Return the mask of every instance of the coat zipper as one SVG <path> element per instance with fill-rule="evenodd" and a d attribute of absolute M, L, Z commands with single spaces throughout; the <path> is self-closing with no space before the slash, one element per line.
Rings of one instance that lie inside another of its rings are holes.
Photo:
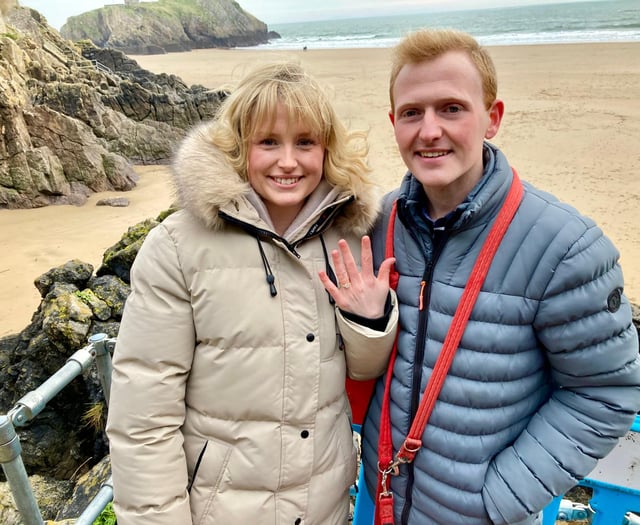
<path fill-rule="evenodd" d="M 295 245 L 290 243 L 283 238 L 269 230 L 257 227 L 247 223 L 246 222 L 229 215 L 224 212 L 220 211 L 219 216 L 226 221 L 230 223 L 238 226 L 254 237 L 259 238 L 261 237 L 276 240 L 280 242 L 295 256 L 300 259 L 300 255 L 296 250 Z"/>
<path fill-rule="evenodd" d="M 415 418 L 420 400 L 423 365 L 425 351 L 428 322 L 428 314 L 432 287 L 431 285 L 436 264 L 448 236 L 443 229 L 434 229 L 433 240 L 433 250 L 432 257 L 424 271 L 420 289 L 419 302 L 418 332 L 416 336 L 416 344 L 414 356 L 412 389 L 411 394 L 411 422 Z M 404 504 L 401 516 L 401 525 L 408 525 L 409 514 L 412 504 L 412 492 L 414 481 L 414 462 L 407 464 L 407 485 Z"/>
<path fill-rule="evenodd" d="M 355 196 L 351 196 L 340 204 L 331 206 L 322 213 L 316 222 L 312 225 L 304 236 L 293 243 L 290 243 L 280 236 L 269 230 L 257 227 L 247 223 L 222 211 L 217 212 L 220 217 L 230 223 L 237 225 L 252 235 L 259 237 L 270 238 L 280 242 L 295 256 L 300 259 L 300 255 L 296 249 L 299 244 L 313 237 L 321 234 L 326 230 L 333 219 L 343 207 L 355 200 Z"/>

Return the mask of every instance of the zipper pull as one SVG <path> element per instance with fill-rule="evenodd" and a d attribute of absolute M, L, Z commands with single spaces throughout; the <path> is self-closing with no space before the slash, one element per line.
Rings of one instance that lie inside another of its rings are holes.
<path fill-rule="evenodd" d="M 426 281 L 422 280 L 424 281 L 421 281 L 420 291 L 419 300 L 419 309 L 421 312 L 424 308 L 424 293 L 426 286 Z"/>

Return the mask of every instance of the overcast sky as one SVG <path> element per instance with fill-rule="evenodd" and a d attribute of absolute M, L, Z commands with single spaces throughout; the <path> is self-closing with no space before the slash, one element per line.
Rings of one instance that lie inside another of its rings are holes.
<path fill-rule="evenodd" d="M 322 0 L 314 7 L 307 7 L 316 3 L 294 0 L 237 0 L 242 8 L 267 24 L 302 21 L 369 16 L 379 16 L 416 13 L 432 10 L 449 10 L 522 5 L 559 3 L 559 0 Z M 106 2 L 102 0 L 18 0 L 20 5 L 34 8 L 46 17 L 50 25 L 59 30 L 68 17 L 102 7 L 107 3 L 124 3 L 124 0 L 111 0 Z"/>

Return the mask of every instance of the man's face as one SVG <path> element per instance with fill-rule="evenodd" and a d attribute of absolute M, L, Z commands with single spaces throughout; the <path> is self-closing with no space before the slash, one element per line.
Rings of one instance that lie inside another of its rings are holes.
<path fill-rule="evenodd" d="M 484 105 L 481 76 L 465 52 L 451 51 L 433 60 L 404 66 L 399 72 L 393 88 L 395 110 L 390 116 L 401 155 L 408 168 L 425 189 L 430 201 L 446 199 L 451 210 L 463 200 L 483 174 L 483 140 L 492 138 L 498 131 L 503 111 L 502 101 L 495 101 L 489 110 Z M 438 202 L 432 202 L 437 209 Z"/>

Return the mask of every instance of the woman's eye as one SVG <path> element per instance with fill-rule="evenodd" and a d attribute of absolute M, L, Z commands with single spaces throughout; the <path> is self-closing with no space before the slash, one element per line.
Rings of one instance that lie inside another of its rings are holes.
<path fill-rule="evenodd" d="M 316 141 L 310 138 L 302 138 L 298 140 L 298 145 L 302 147 L 310 147 L 315 145 Z"/>
<path fill-rule="evenodd" d="M 264 138 L 260 140 L 259 144 L 266 146 L 273 146 L 277 144 L 276 140 L 272 138 Z"/>

